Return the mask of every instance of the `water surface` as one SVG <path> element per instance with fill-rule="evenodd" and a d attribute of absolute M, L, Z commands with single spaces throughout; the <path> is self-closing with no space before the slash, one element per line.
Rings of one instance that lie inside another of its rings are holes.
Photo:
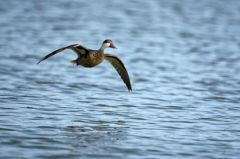
<path fill-rule="evenodd" d="M 189 158 L 209 158 L 214 159 L 239 158 L 240 154 L 240 101 L 240 29 L 240 2 L 236 0 L 226 1 L 222 0 L 182 1 L 175 0 L 123 1 L 110 1 L 104 0 L 100 2 L 75 0 L 70 2 L 66 0 L 50 1 L 25 0 L 25 1 L 12 0 L 0 2 L 0 100 L 0 158 L 117 158 L 121 159 L 158 158 L 184 159 Z M 119 56 L 125 64 L 132 82 L 133 92 L 128 92 L 125 86 L 112 66 L 106 62 L 93 69 L 73 66 L 67 62 L 75 58 L 75 54 L 67 51 L 37 65 L 37 61 L 48 53 L 60 47 L 76 43 L 80 43 L 90 48 L 98 48 L 107 37 L 113 40 L 118 50 L 107 50 L 107 52 Z"/>

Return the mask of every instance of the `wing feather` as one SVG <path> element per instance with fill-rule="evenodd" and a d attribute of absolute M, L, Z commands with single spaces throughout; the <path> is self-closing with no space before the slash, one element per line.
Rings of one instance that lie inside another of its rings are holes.
<path fill-rule="evenodd" d="M 122 61 L 116 56 L 108 54 L 105 54 L 105 59 L 112 64 L 112 65 L 116 70 L 120 76 L 123 81 L 126 85 L 129 91 L 133 90 L 132 89 L 131 84 L 128 73 Z"/>
<path fill-rule="evenodd" d="M 54 55 L 63 51 L 66 49 L 71 49 L 75 51 L 75 53 L 77 53 L 79 57 L 81 53 L 82 54 L 83 51 L 81 50 L 84 50 L 86 54 L 87 50 L 86 48 L 82 46 L 77 44 L 72 44 L 74 45 L 70 45 L 56 50 L 50 53 L 41 59 L 38 63 L 38 64 L 43 61 L 49 58 Z M 77 51 L 73 49 L 77 48 Z"/>

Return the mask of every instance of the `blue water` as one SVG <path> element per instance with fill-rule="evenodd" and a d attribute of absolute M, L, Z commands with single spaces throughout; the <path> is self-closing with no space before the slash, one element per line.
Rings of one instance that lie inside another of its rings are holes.
<path fill-rule="evenodd" d="M 240 155 L 240 26 L 240 0 L 210 0 L 194 1 L 184 0 L 114 1 L 105 0 L 97 1 L 69 0 L 48 1 L 26 0 L 0 1 L 0 159 L 32 158 L 47 159 L 85 158 L 152 159 L 157 158 L 172 159 L 201 158 L 218 159 L 238 159 Z M 50 52 L 61 47 L 71 44 L 79 43 L 94 49 L 99 48 L 103 40 L 111 38 L 119 50 L 106 50 L 122 59 L 129 73 L 132 84 L 133 91 L 129 92 L 111 65 L 105 62 L 95 68 L 90 69 L 71 65 L 69 61 L 75 58 L 75 54 L 68 50 L 45 61 L 39 65 L 36 64 L 38 60 Z"/>

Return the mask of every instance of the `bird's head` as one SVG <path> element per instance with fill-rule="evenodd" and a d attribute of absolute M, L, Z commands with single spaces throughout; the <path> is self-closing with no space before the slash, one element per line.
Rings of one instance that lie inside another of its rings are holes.
<path fill-rule="evenodd" d="M 104 50 L 106 48 L 115 48 L 116 49 L 115 45 L 113 44 L 112 40 L 108 39 L 106 40 L 104 40 L 102 44 L 101 49 Z"/>

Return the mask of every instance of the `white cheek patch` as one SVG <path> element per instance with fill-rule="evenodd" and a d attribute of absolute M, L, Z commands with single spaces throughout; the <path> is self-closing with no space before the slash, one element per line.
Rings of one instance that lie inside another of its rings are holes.
<path fill-rule="evenodd" d="M 110 47 L 111 44 L 110 43 L 106 43 L 106 46 L 109 47 Z"/>
<path fill-rule="evenodd" d="M 110 47 L 110 43 L 104 43 L 104 48 L 106 48 Z"/>
<path fill-rule="evenodd" d="M 111 43 L 103 43 L 101 49 L 103 50 L 110 47 L 111 45 Z"/>

